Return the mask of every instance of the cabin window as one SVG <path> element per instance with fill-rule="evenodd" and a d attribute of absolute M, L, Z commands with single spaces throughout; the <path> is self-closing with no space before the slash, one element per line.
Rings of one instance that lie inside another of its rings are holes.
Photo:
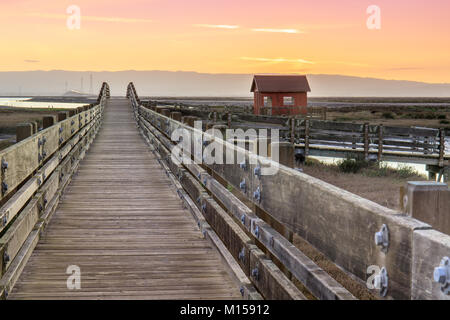
<path fill-rule="evenodd" d="M 283 97 L 283 104 L 286 105 L 294 105 L 294 97 L 289 96 L 287 97 Z"/>
<path fill-rule="evenodd" d="M 264 107 L 270 107 L 272 106 L 272 102 L 271 97 L 269 97 L 265 96 L 264 99 Z"/>

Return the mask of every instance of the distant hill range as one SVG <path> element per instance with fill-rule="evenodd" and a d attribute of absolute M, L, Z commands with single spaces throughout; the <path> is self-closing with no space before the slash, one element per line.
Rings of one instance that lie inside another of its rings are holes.
<path fill-rule="evenodd" d="M 49 96 L 55 95 L 60 96 L 65 94 L 68 89 L 72 92 L 89 92 L 90 84 L 90 75 L 93 75 L 93 93 L 97 94 L 103 81 L 107 81 L 110 85 L 112 95 L 124 96 L 127 85 L 130 80 L 134 82 L 139 95 L 144 96 L 180 96 L 191 97 L 195 96 L 246 97 L 251 96 L 250 89 L 253 74 L 210 74 L 191 72 L 148 71 L 91 72 L 51 71 L 31 71 L 29 72 L 0 72 L 0 96 L 13 96 L 17 95 L 28 96 L 38 95 Z M 432 84 L 419 82 L 388 80 L 337 75 L 320 75 L 316 74 L 308 76 L 312 91 L 310 96 L 321 97 L 362 97 L 366 96 L 373 97 L 450 97 L 450 83 L 442 84 Z M 81 90 L 82 77 L 84 90 Z"/>

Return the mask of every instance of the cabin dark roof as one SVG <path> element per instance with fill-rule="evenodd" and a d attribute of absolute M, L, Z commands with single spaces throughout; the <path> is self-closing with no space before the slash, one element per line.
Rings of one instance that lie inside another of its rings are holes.
<path fill-rule="evenodd" d="M 252 83 L 251 92 L 270 92 L 275 93 L 279 92 L 281 93 L 285 92 L 286 93 L 309 92 L 311 91 L 307 78 L 303 75 L 255 75 Z"/>

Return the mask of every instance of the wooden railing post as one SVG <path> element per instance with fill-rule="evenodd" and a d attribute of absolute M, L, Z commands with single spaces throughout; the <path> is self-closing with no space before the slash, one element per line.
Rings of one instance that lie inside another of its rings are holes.
<path fill-rule="evenodd" d="M 180 112 L 171 112 L 171 118 L 176 121 L 179 121 L 180 122 L 182 117 L 182 113 Z"/>
<path fill-rule="evenodd" d="M 383 126 L 381 123 L 378 127 L 378 161 L 379 163 L 382 159 L 383 147 Z"/>
<path fill-rule="evenodd" d="M 290 141 L 293 145 L 295 142 L 295 118 L 291 117 L 289 121 L 290 127 Z"/>
<path fill-rule="evenodd" d="M 69 114 L 65 111 L 61 112 L 59 112 L 57 116 L 57 121 L 59 122 L 64 120 L 67 119 L 68 115 Z"/>
<path fill-rule="evenodd" d="M 56 122 L 56 117 L 54 116 L 46 116 L 44 117 L 43 118 L 43 129 L 49 128 L 49 127 L 53 126 Z"/>
<path fill-rule="evenodd" d="M 445 131 L 442 127 L 440 130 L 439 128 L 439 137 L 440 141 L 439 150 L 439 166 L 442 167 L 444 166 L 445 145 Z"/>
<path fill-rule="evenodd" d="M 448 209 L 450 206 L 450 190 L 447 184 L 431 181 L 421 181 L 419 182 L 409 182 L 406 184 L 403 199 L 403 205 L 404 213 L 423 222 L 430 224 L 433 228 L 450 235 L 450 216 L 448 213 Z"/>
<path fill-rule="evenodd" d="M 296 167 L 295 166 L 295 151 L 294 144 L 287 142 L 271 142 L 268 148 L 269 156 L 270 157 L 272 157 L 272 148 L 278 148 L 278 162 L 282 165 L 292 168 Z"/>
<path fill-rule="evenodd" d="M 369 123 L 365 123 L 363 127 L 364 148 L 364 156 L 366 161 L 370 160 L 369 159 Z"/>
<path fill-rule="evenodd" d="M 310 120 L 306 119 L 308 120 L 305 120 L 305 138 L 304 136 L 305 144 L 305 159 L 309 154 L 309 140 L 310 124 Z"/>
<path fill-rule="evenodd" d="M 16 141 L 17 143 L 29 137 L 34 134 L 33 131 L 34 131 L 33 126 L 31 123 L 21 123 L 16 126 Z"/>

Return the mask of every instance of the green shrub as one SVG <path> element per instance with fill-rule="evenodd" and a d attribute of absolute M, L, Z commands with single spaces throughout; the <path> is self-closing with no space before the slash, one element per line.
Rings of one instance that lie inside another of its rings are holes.
<path fill-rule="evenodd" d="M 397 173 L 400 178 L 406 178 L 418 175 L 418 173 L 413 167 L 405 165 L 401 165 L 396 169 Z"/>
<path fill-rule="evenodd" d="M 442 120 L 441 119 L 440 124 L 450 124 L 450 121 L 446 120 Z"/>
<path fill-rule="evenodd" d="M 384 112 L 382 115 L 383 118 L 388 119 L 395 119 L 395 117 L 393 113 L 391 112 Z"/>
<path fill-rule="evenodd" d="M 446 115 L 445 114 L 441 114 L 437 116 L 437 119 L 441 120 L 445 120 L 446 119 Z"/>
<path fill-rule="evenodd" d="M 341 171 L 345 173 L 356 173 L 360 171 L 361 169 L 366 168 L 370 165 L 369 164 L 368 162 L 362 159 L 353 159 L 349 157 L 345 158 L 347 159 L 342 160 L 337 163 L 340 170 Z"/>

